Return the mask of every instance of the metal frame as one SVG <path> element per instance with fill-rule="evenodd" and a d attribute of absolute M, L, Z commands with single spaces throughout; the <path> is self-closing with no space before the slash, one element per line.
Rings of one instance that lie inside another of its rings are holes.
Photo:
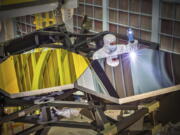
<path fill-rule="evenodd" d="M 109 11 L 108 10 L 109 0 L 103 0 L 103 31 L 109 30 L 109 26 L 108 22 L 109 18 Z"/>
<path fill-rule="evenodd" d="M 76 81 L 73 85 L 66 86 L 62 86 L 53 88 L 53 90 L 49 88 L 45 90 L 41 93 L 42 90 L 29 92 L 20 93 L 20 94 L 11 95 L 2 90 L 0 92 L 0 105 L 3 113 L 3 107 L 20 107 L 25 108 L 18 111 L 8 115 L 9 114 L 0 113 L 0 125 L 6 122 L 11 121 L 17 122 L 30 123 L 35 125 L 16 134 L 26 135 L 35 132 L 38 134 L 47 134 L 51 126 L 55 126 L 91 129 L 96 130 L 100 134 L 107 134 L 112 132 L 118 133 L 123 131 L 136 122 L 140 118 L 145 116 L 148 112 L 147 107 L 138 107 L 139 103 L 135 105 L 130 104 L 124 105 L 120 105 L 118 97 L 113 87 L 105 74 L 103 76 L 97 73 L 101 70 L 100 65 L 96 64 L 91 66 L 97 75 L 109 92 L 110 96 L 99 93 L 96 92 L 78 85 Z M 37 48 L 44 47 L 64 49 L 83 55 L 89 58 L 91 58 L 93 52 L 102 46 L 100 46 L 98 41 L 102 40 L 103 36 L 110 32 L 103 32 L 95 34 L 84 33 L 85 28 L 80 34 L 72 33 L 66 31 L 64 25 L 54 25 L 18 38 L 1 43 L 0 54 L 0 61 L 2 62 L 12 55 L 19 54 L 29 51 L 32 49 Z M 80 108 L 89 112 L 91 114 L 88 119 L 92 119 L 92 123 L 87 123 L 67 121 L 63 121 L 59 120 L 59 117 L 53 114 L 52 107 L 57 107 Z M 119 121 L 113 119 L 105 115 L 103 111 L 113 109 L 117 110 L 121 109 L 126 110 L 135 110 L 135 113 Z M 76 91 L 80 91 L 84 93 L 84 97 L 88 102 L 80 102 L 74 101 L 74 94 Z M 139 40 L 139 43 L 153 49 L 158 49 L 158 44 L 141 40 Z M 43 117 L 41 118 L 33 112 L 40 109 L 40 113 Z M 126 36 L 114 33 L 119 37 L 127 41 Z M 95 42 L 95 47 L 92 48 L 87 45 L 92 42 Z M 71 37 L 75 37 L 75 41 L 73 45 L 70 39 Z M 64 45 L 54 45 L 55 42 L 60 42 Z"/>
<path fill-rule="evenodd" d="M 78 128 L 91 129 L 97 131 L 97 133 L 107 135 L 110 133 L 115 134 L 123 132 L 141 118 L 145 116 L 146 114 L 150 113 L 154 110 L 156 110 L 158 106 L 154 103 L 150 106 L 144 105 L 140 105 L 143 101 L 132 104 L 120 105 L 113 97 L 109 96 L 102 95 L 86 88 L 84 88 L 75 83 L 74 86 L 69 89 L 64 89 L 63 92 L 51 92 L 47 91 L 42 94 L 36 93 L 36 95 L 25 97 L 21 95 L 21 97 L 12 98 L 8 95 L 1 91 L 0 97 L 0 101 L 2 108 L 7 107 L 11 107 L 20 106 L 25 109 L 21 109 L 21 110 L 8 115 L 6 114 L 1 114 L 0 119 L 0 125 L 6 122 L 10 121 L 27 123 L 35 125 L 22 131 L 16 134 L 19 135 L 27 135 L 31 133 L 40 134 L 48 134 L 50 127 L 55 126 L 74 128 Z M 81 113 L 93 121 L 90 123 L 85 122 L 63 121 L 53 114 L 52 107 L 64 108 L 80 108 L 89 112 L 92 116 L 88 116 L 86 112 L 85 114 Z M 122 119 L 118 121 L 111 118 L 103 113 L 107 110 L 133 110 L 136 112 L 129 116 Z M 80 91 L 84 92 L 84 97 L 87 102 L 82 102 L 74 101 L 74 94 L 76 91 Z M 39 115 L 32 113 L 39 109 L 41 110 L 40 115 L 44 117 L 39 117 Z M 48 101 L 42 97 L 52 98 L 53 97 L 55 101 Z M 35 101 L 40 99 L 42 98 L 42 100 L 39 104 Z M 148 132 L 148 135 L 150 135 L 149 131 L 140 131 L 144 133 Z M 155 100 L 153 98 L 150 102 Z M 100 77 L 102 76 L 97 75 Z"/>
<path fill-rule="evenodd" d="M 103 134 L 106 134 L 112 131 L 110 130 L 107 131 L 106 126 L 108 123 L 112 123 L 113 126 L 112 130 L 114 130 L 113 128 L 117 128 L 117 133 L 122 131 L 127 128 L 134 123 L 140 118 L 144 116 L 144 115 L 148 113 L 148 109 L 144 108 L 139 110 L 137 106 L 129 105 L 121 105 L 123 106 L 116 104 L 108 103 L 107 104 L 105 100 L 99 96 L 95 97 L 94 99 L 94 95 L 85 92 L 85 95 L 87 95 L 87 103 L 85 102 L 67 101 L 67 98 L 73 96 L 72 91 L 74 92 L 80 90 L 76 88 L 66 91 L 62 95 L 56 96 L 52 95 L 51 97 L 54 97 L 55 101 L 45 102 L 45 101 L 40 104 L 35 104 L 35 100 L 41 97 L 45 96 L 49 96 L 48 93 L 44 95 L 36 95 L 35 97 L 31 98 L 31 96 L 27 98 L 22 97 L 17 99 L 18 98 L 13 99 L 8 97 L 5 95 L 1 94 L 1 104 L 2 106 L 11 107 L 17 106 L 26 107 L 26 108 L 8 115 L 1 115 L 0 120 L 0 125 L 1 125 L 5 122 L 12 121 L 17 122 L 21 122 L 25 123 L 34 124 L 35 125 L 16 134 L 19 135 L 27 135 L 31 133 L 35 132 L 35 134 L 47 134 L 50 128 L 50 127 L 55 126 L 75 128 L 78 128 L 91 129 Z M 82 122 L 66 121 L 58 120 L 59 118 L 54 115 L 53 115 L 51 107 L 57 107 L 64 108 L 62 107 L 75 108 L 79 108 L 87 110 L 92 114 L 92 116 L 88 118 L 92 119 L 92 123 Z M 104 111 L 110 109 L 117 109 L 138 110 L 133 115 L 126 118 L 119 122 L 110 118 L 104 114 Z M 44 113 L 42 114 L 43 118 L 40 118 L 38 114 L 32 113 L 39 109 L 41 110 L 40 114 Z M 64 94 L 69 96 L 64 96 Z M 10 99 L 12 101 L 7 101 Z M 23 102 L 23 104 L 19 103 Z M 58 97 L 60 96 L 61 98 Z"/>
<path fill-rule="evenodd" d="M 153 28 L 152 26 L 151 40 L 153 42 L 157 42 L 158 44 L 159 37 L 159 33 L 158 35 L 159 29 L 158 30 L 159 26 L 159 19 L 160 9 L 159 11 L 160 4 L 160 0 L 153 0 L 152 15 L 152 24 Z"/>
<path fill-rule="evenodd" d="M 88 91 L 88 89 L 79 86 L 75 83 L 73 88 L 64 91 L 60 94 L 56 92 L 51 92 L 51 95 L 47 90 L 47 93 L 32 95 L 34 96 L 11 98 L 10 96 L 6 95 L 1 92 L 0 97 L 0 102 L 2 107 L 1 110 L 0 121 L 0 125 L 4 124 L 3 123 L 11 121 L 25 123 L 29 124 L 33 124 L 33 126 L 22 131 L 15 135 L 27 135 L 31 133 L 40 134 L 48 134 L 49 129 L 54 126 L 74 128 L 89 129 L 95 130 L 98 134 L 102 134 L 107 135 L 110 133 L 114 134 L 121 133 L 123 134 L 129 127 L 135 123 L 141 118 L 155 110 L 157 110 L 158 107 L 156 102 L 149 105 L 141 105 L 142 101 L 137 103 L 132 104 L 121 105 L 114 101 L 113 97 L 109 96 L 109 97 L 102 96 L 96 92 L 91 91 L 93 90 Z M 52 107 L 64 108 L 80 108 L 87 111 L 90 115 L 81 111 L 81 115 L 86 116 L 93 121 L 89 123 L 85 122 L 65 121 L 60 118 L 54 114 L 53 115 Z M 111 118 L 103 112 L 107 110 L 133 110 L 136 112 L 126 117 L 118 121 Z M 1 114 L 4 112 L 3 108 L 6 107 L 16 107 L 14 106 L 25 108 L 11 114 Z M 87 102 L 74 101 L 74 94 L 76 91 L 80 91 L 84 92 L 83 98 L 85 98 Z M 47 101 L 42 97 L 53 97 L 55 101 Z M 147 133 L 148 135 L 152 134 L 148 130 L 147 131 L 138 131 L 140 132 Z M 45 100 L 37 104 L 36 100 L 41 99 Z M 40 115 L 33 112 L 40 109 Z M 38 117 L 41 115 L 42 117 Z M 154 101 L 154 99 L 151 100 Z"/>
<path fill-rule="evenodd" d="M 0 44 L 1 48 L 0 53 L 0 62 L 1 62 L 8 58 L 9 56 L 23 53 L 31 50 L 37 48 L 53 48 L 66 49 L 66 50 L 80 54 L 90 58 L 91 57 L 93 52 L 94 52 L 102 46 L 100 42 L 105 34 L 112 33 L 107 31 L 94 34 L 79 34 L 67 32 L 64 26 L 65 25 L 55 25 L 50 27 L 49 27 L 36 31 L 33 32 L 24 36 L 7 41 Z M 139 39 L 139 43 L 154 49 L 158 49 L 158 44 L 142 40 Z M 76 42 L 75 40 L 75 44 L 72 44 L 72 42 L 70 39 L 71 37 L 75 37 L 76 39 L 78 41 L 77 39 L 82 38 L 84 38 L 84 41 L 83 41 Z M 127 40 L 126 36 L 115 33 L 114 34 L 118 37 L 122 39 Z M 95 42 L 96 45 L 94 49 L 94 47 L 89 47 L 88 44 L 92 42 Z M 52 43 L 57 43 L 55 42 L 60 42 L 64 44 L 62 45 L 55 45 Z M 15 47 L 14 44 L 18 44 Z"/>

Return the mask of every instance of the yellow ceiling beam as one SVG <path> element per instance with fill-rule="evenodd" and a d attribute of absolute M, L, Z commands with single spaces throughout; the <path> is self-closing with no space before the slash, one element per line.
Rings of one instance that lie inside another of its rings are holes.
<path fill-rule="evenodd" d="M 24 3 L 38 1 L 36 0 L 1 0 L 0 3 L 1 6 L 9 5 L 18 4 L 23 4 Z"/>

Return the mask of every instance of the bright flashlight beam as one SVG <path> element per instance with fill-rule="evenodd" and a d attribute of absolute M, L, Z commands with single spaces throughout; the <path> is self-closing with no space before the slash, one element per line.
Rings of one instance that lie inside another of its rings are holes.
<path fill-rule="evenodd" d="M 130 34 L 134 33 L 132 31 L 128 31 L 129 35 Z"/>
<path fill-rule="evenodd" d="M 137 56 L 136 53 L 137 52 L 132 51 L 129 53 L 130 59 L 134 62 L 135 61 Z"/>

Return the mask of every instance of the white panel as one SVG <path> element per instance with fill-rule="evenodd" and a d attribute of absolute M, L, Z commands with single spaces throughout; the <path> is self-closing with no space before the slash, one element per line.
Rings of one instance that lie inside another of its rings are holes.
<path fill-rule="evenodd" d="M 5 18 L 9 18 L 22 16 L 31 15 L 37 13 L 39 13 L 51 11 L 57 8 L 58 6 L 58 2 L 54 2 L 56 3 L 46 4 L 36 6 L 28 7 L 27 7 L 15 9 L 5 11 L 1 11 L 0 14 L 0 20 Z"/>

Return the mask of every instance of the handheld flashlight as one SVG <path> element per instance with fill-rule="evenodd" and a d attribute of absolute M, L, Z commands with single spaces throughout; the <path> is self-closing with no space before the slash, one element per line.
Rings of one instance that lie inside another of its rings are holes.
<path fill-rule="evenodd" d="M 132 43 L 134 43 L 134 33 L 132 29 L 130 27 L 127 31 L 128 41 Z"/>

